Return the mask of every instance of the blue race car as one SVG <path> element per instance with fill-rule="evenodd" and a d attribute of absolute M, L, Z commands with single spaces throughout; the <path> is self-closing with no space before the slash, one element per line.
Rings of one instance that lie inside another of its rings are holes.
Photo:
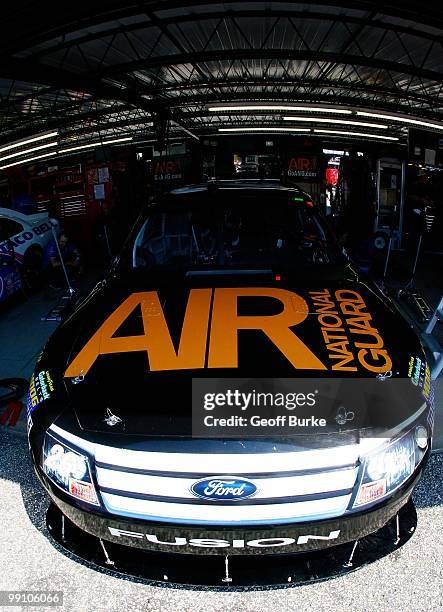
<path fill-rule="evenodd" d="M 22 282 L 21 277 L 13 257 L 0 253 L 0 303 L 4 302 L 8 298 L 22 289 Z"/>

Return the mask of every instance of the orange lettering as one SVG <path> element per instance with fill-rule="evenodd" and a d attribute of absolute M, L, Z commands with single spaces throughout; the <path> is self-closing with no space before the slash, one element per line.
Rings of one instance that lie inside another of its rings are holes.
<path fill-rule="evenodd" d="M 310 369 L 327 369 L 322 363 L 294 333 L 290 328 L 303 322 L 308 314 L 308 307 L 306 301 L 295 293 L 279 288 L 263 288 L 250 287 L 246 288 L 231 288 L 215 289 L 213 307 L 208 368 L 238 368 L 238 330 L 245 329 L 252 329 L 261 330 L 283 354 L 295 368 Z M 259 316 L 237 316 L 237 301 L 239 296 L 256 297 L 270 297 L 279 301 L 283 306 L 283 311 L 277 315 Z"/>
<path fill-rule="evenodd" d="M 176 353 L 158 296 L 156 291 L 132 294 L 112 313 L 90 339 L 66 370 L 65 377 L 73 377 L 86 374 L 100 355 L 115 353 L 146 351 L 149 362 L 150 369 L 154 371 L 164 370 L 204 368 L 208 321 L 212 289 L 194 289 L 190 293 L 184 318 L 178 352 Z M 141 308 L 144 331 L 142 335 L 123 337 L 113 337 L 122 324 L 139 304 Z"/>
<path fill-rule="evenodd" d="M 150 370 L 155 371 L 204 368 L 212 289 L 192 289 L 189 295 L 177 351 L 174 346 L 157 291 L 136 293 L 128 297 L 103 323 L 69 365 L 64 377 L 75 377 L 79 375 L 86 375 L 100 355 L 130 352 L 146 352 Z M 234 368 L 238 366 L 238 329 L 252 329 L 262 331 L 290 362 L 295 368 L 312 369 L 327 369 L 323 364 L 290 328 L 306 320 L 308 308 L 304 299 L 295 293 L 279 288 L 223 288 L 215 289 L 208 360 L 208 368 Z M 276 315 L 264 316 L 237 316 L 237 301 L 240 296 L 253 297 L 269 297 L 278 300 L 283 307 L 283 311 Z M 139 305 L 142 313 L 143 331 L 140 335 L 121 337 L 115 335 L 121 326 Z"/>
<path fill-rule="evenodd" d="M 386 372 L 392 369 L 392 361 L 385 349 L 370 349 L 369 351 L 365 349 L 361 349 L 358 353 L 358 358 L 361 364 L 367 369 L 374 372 Z M 380 362 L 381 357 L 381 365 L 374 365 L 367 362 L 366 357 L 369 354 L 374 361 Z"/>

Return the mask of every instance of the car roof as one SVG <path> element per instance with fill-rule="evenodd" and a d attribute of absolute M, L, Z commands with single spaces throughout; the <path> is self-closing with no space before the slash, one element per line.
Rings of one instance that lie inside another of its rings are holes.
<path fill-rule="evenodd" d="M 10 219 L 24 223 L 31 224 L 43 221 L 48 219 L 49 217 L 48 213 L 44 212 L 40 212 L 28 214 L 14 210 L 14 209 L 0 207 L 0 218 L 5 218 Z"/>
<path fill-rule="evenodd" d="M 0 207 L 0 217 L 11 217 L 15 216 L 15 211 L 11 209 Z"/>
<path fill-rule="evenodd" d="M 167 208 L 178 209 L 184 206 L 195 208 L 212 206 L 210 207 L 224 208 L 227 203 L 233 204 L 234 202 L 257 206 L 261 203 L 269 202 L 271 197 L 275 205 L 278 202 L 287 203 L 291 197 L 297 196 L 297 200 L 304 201 L 312 207 L 311 196 L 296 186 L 286 186 L 281 184 L 279 180 L 265 179 L 266 180 L 253 179 L 249 180 L 228 180 L 212 181 L 203 184 L 189 185 L 171 190 L 158 195 L 148 204 L 145 214 L 149 214 L 154 210 Z"/>
<path fill-rule="evenodd" d="M 181 187 L 174 189 L 169 192 L 172 195 L 186 195 L 194 193 L 198 193 L 209 192 L 214 190 L 235 189 L 246 191 L 255 190 L 271 190 L 279 192 L 284 192 L 301 193 L 302 191 L 298 186 L 286 186 L 282 185 L 279 179 L 235 179 L 229 180 L 210 181 L 205 183 Z"/>

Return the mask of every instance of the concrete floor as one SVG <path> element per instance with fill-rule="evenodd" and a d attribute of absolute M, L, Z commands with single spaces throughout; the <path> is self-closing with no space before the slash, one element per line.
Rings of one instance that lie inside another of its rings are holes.
<path fill-rule="evenodd" d="M 36 359 L 47 339 L 57 327 L 57 323 L 51 322 L 41 322 L 41 317 L 45 315 L 56 301 L 58 293 L 54 291 L 44 290 L 26 300 L 17 298 L 11 303 L 3 305 L 0 314 L 0 379 L 10 377 L 21 377 L 30 379 Z"/>

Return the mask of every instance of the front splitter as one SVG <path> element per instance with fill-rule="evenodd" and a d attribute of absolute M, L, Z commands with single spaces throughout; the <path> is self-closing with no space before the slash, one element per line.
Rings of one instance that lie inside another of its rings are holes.
<path fill-rule="evenodd" d="M 374 533 L 359 540 L 321 550 L 296 554 L 278 554 L 254 556 L 229 555 L 225 557 L 218 555 L 195 556 L 147 551 L 102 540 L 77 528 L 52 502 L 47 513 L 47 526 L 50 533 L 59 546 L 93 566 L 140 580 L 165 584 L 232 589 L 257 587 L 297 585 L 320 581 L 347 574 L 363 566 L 373 562 L 395 551 L 408 541 L 416 529 L 417 514 L 413 503 L 411 499 L 386 525 Z"/>

